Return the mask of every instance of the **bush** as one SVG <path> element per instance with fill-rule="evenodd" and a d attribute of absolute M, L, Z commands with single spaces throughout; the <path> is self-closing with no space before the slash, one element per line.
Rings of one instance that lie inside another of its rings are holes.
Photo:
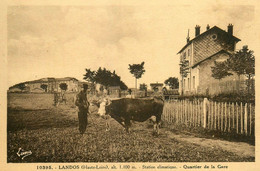
<path fill-rule="evenodd" d="M 208 98 L 207 99 L 219 102 L 236 102 L 241 103 L 239 102 L 246 103 L 250 103 L 254 104 L 255 102 L 255 96 L 246 94 L 247 93 L 240 93 L 242 94 L 234 93 L 222 93 L 224 94 L 214 95 L 216 96 L 198 95 L 183 95 L 178 97 L 179 100 L 191 100 L 189 101 L 196 100 L 203 100 L 204 98 Z"/>

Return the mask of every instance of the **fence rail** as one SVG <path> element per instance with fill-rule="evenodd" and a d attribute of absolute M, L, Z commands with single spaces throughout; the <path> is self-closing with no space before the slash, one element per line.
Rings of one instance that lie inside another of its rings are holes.
<path fill-rule="evenodd" d="M 251 136 L 255 134 L 254 129 L 255 131 L 255 108 L 252 104 L 248 103 L 242 104 L 244 103 L 234 103 L 220 102 L 208 101 L 206 98 L 202 101 L 197 100 L 193 101 L 183 100 L 178 100 L 167 102 L 165 102 L 162 118 L 166 122 L 178 124 L 184 124 L 190 127 L 203 127 L 207 129 L 213 130 L 217 130 L 223 132 L 229 132 Z"/>

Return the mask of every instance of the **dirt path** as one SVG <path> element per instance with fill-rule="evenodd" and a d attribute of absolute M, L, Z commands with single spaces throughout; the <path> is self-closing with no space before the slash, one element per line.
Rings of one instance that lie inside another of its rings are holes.
<path fill-rule="evenodd" d="M 174 134 L 174 133 L 165 129 L 161 131 L 161 132 L 167 135 L 167 137 L 183 142 L 185 142 L 211 148 L 216 149 L 220 148 L 226 151 L 231 152 L 242 157 L 254 157 L 255 155 L 255 146 L 242 142 L 231 142 L 223 140 L 215 139 L 200 138 L 190 135 L 181 134 L 181 135 Z"/>
<path fill-rule="evenodd" d="M 216 149 L 214 150 L 220 149 L 225 151 L 230 152 L 236 155 L 247 158 L 251 158 L 255 157 L 255 146 L 244 142 L 234 142 L 213 138 L 215 139 L 197 137 L 196 135 L 188 132 L 182 131 L 178 131 L 178 133 L 173 133 L 175 132 L 171 131 L 166 127 L 160 129 L 160 133 L 161 139 L 170 139 L 183 143 L 196 145 L 207 148 Z M 144 126 L 148 124 L 139 123 L 135 123 L 133 127 L 134 130 L 144 130 L 148 129 Z"/>

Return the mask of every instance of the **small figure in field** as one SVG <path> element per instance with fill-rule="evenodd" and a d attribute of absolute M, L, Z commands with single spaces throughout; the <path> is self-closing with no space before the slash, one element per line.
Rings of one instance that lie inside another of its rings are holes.
<path fill-rule="evenodd" d="M 86 130 L 86 127 L 88 123 L 89 104 L 88 100 L 87 99 L 87 92 L 88 86 L 87 84 L 83 84 L 83 87 L 81 87 L 81 90 L 77 95 L 75 104 L 78 108 L 78 112 L 79 128 L 79 132 L 82 134 L 84 134 Z"/>
<path fill-rule="evenodd" d="M 105 108 L 107 104 L 108 98 L 104 98 L 102 102 L 101 102 L 98 110 L 98 114 L 104 119 L 106 120 L 106 131 L 109 131 L 110 129 L 110 119 L 111 119 L 110 115 L 106 115 L 106 113 Z"/>
<path fill-rule="evenodd" d="M 62 102 L 65 102 L 66 105 L 67 99 L 66 98 L 65 91 L 61 90 L 63 91 L 59 92 L 55 91 L 54 94 L 54 106 L 60 106 L 58 105 Z"/>

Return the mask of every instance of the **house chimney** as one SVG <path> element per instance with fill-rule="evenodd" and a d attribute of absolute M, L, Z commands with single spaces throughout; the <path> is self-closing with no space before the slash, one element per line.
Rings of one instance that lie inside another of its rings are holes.
<path fill-rule="evenodd" d="M 186 40 L 187 38 L 187 43 L 188 43 L 190 39 L 189 34 L 189 28 L 188 30 L 188 34 Z"/>
<path fill-rule="evenodd" d="M 233 35 L 233 26 L 234 25 L 230 24 L 228 26 L 228 33 L 229 35 Z"/>
<path fill-rule="evenodd" d="M 199 34 L 200 36 L 200 26 L 198 25 L 196 25 L 195 30 L 195 36 L 196 38 Z"/>
<path fill-rule="evenodd" d="M 209 30 L 210 28 L 209 23 L 206 28 L 206 30 Z"/>

